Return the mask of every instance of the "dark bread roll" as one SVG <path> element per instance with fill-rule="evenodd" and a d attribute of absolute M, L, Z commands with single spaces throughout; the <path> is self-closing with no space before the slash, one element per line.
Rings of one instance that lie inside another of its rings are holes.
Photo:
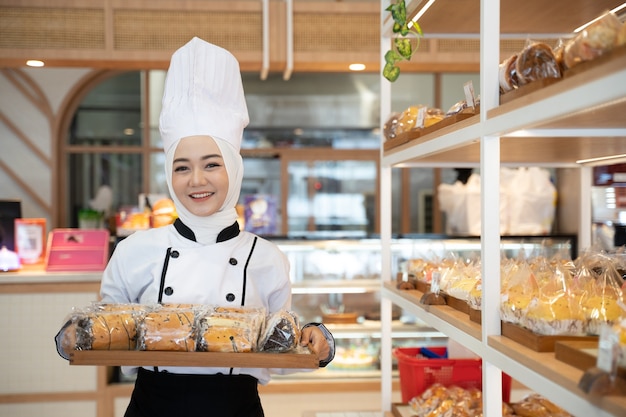
<path fill-rule="evenodd" d="M 556 58 L 550 46 L 541 42 L 534 42 L 525 47 L 518 55 L 515 64 L 515 70 L 518 82 L 520 86 L 538 80 L 550 78 L 562 78 L 561 70 Z"/>
<path fill-rule="evenodd" d="M 282 310 L 270 315 L 266 321 L 266 325 L 260 340 L 259 345 L 261 351 L 274 352 L 283 352 L 291 350 L 297 347 L 301 334 L 298 317 L 293 312 Z"/>

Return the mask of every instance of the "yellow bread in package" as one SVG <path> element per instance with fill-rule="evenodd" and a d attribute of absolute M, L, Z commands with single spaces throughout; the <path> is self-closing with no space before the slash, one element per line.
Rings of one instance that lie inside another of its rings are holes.
<path fill-rule="evenodd" d="M 76 345 L 74 349 L 81 350 L 135 350 L 137 342 L 138 322 L 140 322 L 143 310 L 140 306 L 131 304 L 95 304 L 75 316 Z"/>
<path fill-rule="evenodd" d="M 417 124 L 417 120 L 420 109 L 427 106 L 421 105 L 413 105 L 404 110 L 397 119 L 395 130 L 395 134 L 405 133 L 418 127 Z M 443 112 L 439 109 L 435 108 L 427 108 L 424 118 L 424 127 L 429 127 L 442 120 L 443 120 L 444 116 Z"/>
<path fill-rule="evenodd" d="M 585 335 L 585 322 L 582 310 L 576 299 L 567 295 L 566 293 L 561 293 L 550 297 L 542 297 L 534 298 L 532 302 L 528 305 L 525 319 L 522 324 L 529 329 L 538 334 L 547 335 Z"/>
<path fill-rule="evenodd" d="M 266 312 L 263 308 L 240 308 L 214 307 L 199 315 L 198 322 L 198 328 L 199 334 L 197 350 L 212 352 L 252 352 L 257 351 L 259 337 L 264 324 Z"/>
<path fill-rule="evenodd" d="M 146 313 L 140 327 L 139 349 L 147 351 L 186 351 L 190 352 L 196 350 L 196 327 L 195 310 L 190 308 L 186 309 L 182 308 L 172 308 L 162 307 Z"/>
<path fill-rule="evenodd" d="M 534 275 L 529 265 L 525 263 L 518 263 L 508 272 L 501 286 L 501 291 L 500 314 L 503 321 L 517 324 L 521 323 L 532 300 L 538 296 L 538 286 Z"/>

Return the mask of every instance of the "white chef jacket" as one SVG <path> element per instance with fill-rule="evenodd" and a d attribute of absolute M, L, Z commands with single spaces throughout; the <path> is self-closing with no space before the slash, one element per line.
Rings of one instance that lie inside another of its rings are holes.
<path fill-rule="evenodd" d="M 118 244 L 104 272 L 101 284 L 101 297 L 103 302 L 155 304 L 160 301 L 164 303 L 190 303 L 237 307 L 241 306 L 264 307 L 268 313 L 291 308 L 291 287 L 289 277 L 289 264 L 287 258 L 276 245 L 251 233 L 243 231 L 236 234 L 239 229 L 236 224 L 220 233 L 226 232 L 226 240 L 210 245 L 201 244 L 184 236 L 172 225 L 133 233 Z M 246 374 L 254 376 L 263 384 L 269 383 L 271 373 L 295 372 L 287 369 L 167 367 L 158 366 L 159 371 L 193 374 Z M 122 372 L 131 373 L 137 369 L 124 367 Z"/>

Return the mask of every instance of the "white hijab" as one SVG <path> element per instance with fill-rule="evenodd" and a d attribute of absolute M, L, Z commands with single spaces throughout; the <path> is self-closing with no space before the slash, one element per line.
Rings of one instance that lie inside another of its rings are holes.
<path fill-rule="evenodd" d="M 194 232 L 197 242 L 206 245 L 215 244 L 218 234 L 225 228 L 232 225 L 237 219 L 236 205 L 239 199 L 244 170 L 242 157 L 236 149 L 228 142 L 218 138 L 214 138 L 223 158 L 229 181 L 227 196 L 221 208 L 211 216 L 197 216 L 188 211 L 178 199 L 172 187 L 172 170 L 175 151 L 180 141 L 179 139 L 174 146 L 170 146 L 166 154 L 165 170 L 167 183 L 171 198 L 174 202 L 180 220 Z"/>

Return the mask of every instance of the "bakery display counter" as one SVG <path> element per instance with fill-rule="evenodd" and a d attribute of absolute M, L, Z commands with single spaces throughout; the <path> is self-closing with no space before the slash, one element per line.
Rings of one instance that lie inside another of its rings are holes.
<path fill-rule="evenodd" d="M 75 282 L 94 282 L 99 284 L 102 276 L 102 272 L 83 272 L 79 271 L 69 272 L 47 272 L 42 264 L 34 266 L 23 266 L 20 270 L 16 271 L 0 273 L 0 284 L 27 283 L 25 284 L 40 283 Z"/>

